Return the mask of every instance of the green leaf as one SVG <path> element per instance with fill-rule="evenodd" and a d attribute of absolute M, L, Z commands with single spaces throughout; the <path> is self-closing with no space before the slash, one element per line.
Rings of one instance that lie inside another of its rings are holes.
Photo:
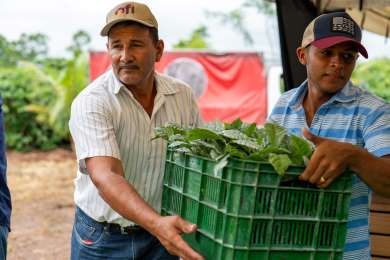
<path fill-rule="evenodd" d="M 270 123 L 266 124 L 263 128 L 259 128 L 254 124 L 242 123 L 239 119 L 230 124 L 226 124 L 227 129 L 220 131 L 215 130 L 215 128 L 220 128 L 221 124 L 215 124 L 208 128 L 196 128 L 184 130 L 172 125 L 159 129 L 159 136 L 167 138 L 170 149 L 178 149 L 189 153 L 218 161 L 223 158 L 231 157 L 245 160 L 266 161 L 270 162 L 278 174 L 283 175 L 287 169 L 292 163 L 300 165 L 304 165 L 306 160 L 311 156 L 313 148 L 310 143 L 304 139 L 294 135 L 288 135 L 286 129 L 276 124 Z M 251 138 L 247 134 L 252 136 Z"/>
<path fill-rule="evenodd" d="M 306 140 L 300 137 L 295 135 L 291 135 L 290 137 L 290 141 L 291 159 L 294 164 L 301 165 L 305 165 L 305 159 L 303 158 L 310 158 L 314 150 L 314 146 Z"/>
<path fill-rule="evenodd" d="M 178 152 L 185 153 L 191 153 L 191 150 L 189 148 L 185 147 L 181 147 L 175 150 Z"/>
<path fill-rule="evenodd" d="M 277 147 L 271 146 L 267 146 L 269 147 L 266 147 L 257 152 L 253 153 L 249 155 L 248 159 L 258 161 L 268 160 L 270 154 L 284 154 L 289 155 L 290 153 L 290 151 L 284 148 Z"/>
<path fill-rule="evenodd" d="M 175 141 L 171 143 L 168 146 L 168 148 L 174 149 L 178 149 L 180 147 L 187 147 L 188 149 L 189 145 L 189 144 L 185 142 L 181 141 Z"/>
<path fill-rule="evenodd" d="M 246 139 L 240 139 L 232 140 L 233 143 L 237 144 L 246 148 L 247 149 L 254 151 L 258 151 L 262 149 L 262 146 L 257 143 L 256 140 L 252 140 L 248 138 Z"/>
<path fill-rule="evenodd" d="M 260 152 L 257 152 L 253 153 L 246 157 L 248 160 L 257 161 L 264 161 L 268 158 L 267 157 L 264 153 Z"/>
<path fill-rule="evenodd" d="M 271 153 L 268 160 L 274 168 L 277 173 L 281 176 L 283 176 L 288 168 L 292 163 L 287 154 L 275 154 Z"/>
<path fill-rule="evenodd" d="M 281 146 L 281 145 L 286 137 L 287 133 L 287 130 L 283 127 L 277 124 L 271 123 L 266 123 L 264 126 L 265 134 L 265 138 L 267 142 L 268 145 L 275 146 Z"/>
<path fill-rule="evenodd" d="M 207 124 L 204 125 L 204 127 L 215 132 L 220 132 L 224 130 L 224 123 L 218 120 L 214 121 L 212 121 L 207 123 Z"/>
<path fill-rule="evenodd" d="M 233 129 L 240 130 L 243 123 L 240 118 L 238 118 L 231 123 L 225 123 L 225 128 L 226 130 Z"/>
<path fill-rule="evenodd" d="M 154 129 L 155 135 L 152 139 L 153 140 L 159 138 L 161 138 L 165 140 L 169 140 L 172 136 L 180 135 L 178 136 L 184 136 L 185 132 L 185 130 L 180 126 L 176 124 L 170 123 L 169 123 L 164 126 L 160 127 L 157 127 Z"/>
<path fill-rule="evenodd" d="M 226 130 L 223 130 L 220 134 L 225 137 L 229 139 L 235 140 L 242 139 L 249 139 L 249 137 L 247 136 L 239 130 L 235 129 L 230 129 Z"/>
<path fill-rule="evenodd" d="M 253 124 L 243 124 L 241 128 L 242 132 L 246 135 L 250 137 L 257 137 L 256 134 L 255 136 L 257 127 L 256 123 L 251 123 Z"/>
<path fill-rule="evenodd" d="M 212 158 L 211 154 L 213 154 L 213 156 L 218 157 L 220 156 L 222 152 L 221 153 L 217 144 L 213 142 L 208 142 L 201 140 L 195 140 L 190 142 L 189 146 L 193 153 L 207 158 Z"/>
<path fill-rule="evenodd" d="M 223 138 L 217 133 L 209 129 L 203 128 L 193 128 L 195 129 L 191 129 L 186 132 L 186 140 L 191 141 L 199 139 L 206 140 L 223 140 Z"/>
<path fill-rule="evenodd" d="M 181 134 L 172 134 L 174 135 L 170 135 L 168 138 L 168 141 L 171 142 L 177 141 L 181 141 L 185 142 L 185 136 Z"/>
<path fill-rule="evenodd" d="M 243 159 L 247 158 L 247 154 L 242 150 L 230 144 L 229 143 L 226 147 L 226 153 L 230 155 L 232 157 Z"/>

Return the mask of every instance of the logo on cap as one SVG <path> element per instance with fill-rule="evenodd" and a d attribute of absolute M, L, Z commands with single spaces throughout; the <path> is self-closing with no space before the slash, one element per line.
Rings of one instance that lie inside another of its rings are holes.
<path fill-rule="evenodd" d="M 330 29 L 334 32 L 342 32 L 347 33 L 353 36 L 355 35 L 354 24 L 355 23 L 351 20 L 345 17 L 333 17 L 332 22 L 332 29 Z"/>
<path fill-rule="evenodd" d="M 127 5 L 125 7 L 121 7 L 119 8 L 115 11 L 115 15 L 125 15 L 129 14 L 130 11 L 133 15 L 135 11 L 135 9 L 134 5 L 130 4 Z"/>

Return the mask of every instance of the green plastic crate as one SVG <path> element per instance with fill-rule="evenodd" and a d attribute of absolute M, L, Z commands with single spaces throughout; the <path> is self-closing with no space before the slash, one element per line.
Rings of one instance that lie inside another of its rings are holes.
<path fill-rule="evenodd" d="M 304 167 L 290 167 L 282 179 L 268 163 L 230 159 L 226 167 L 221 171 L 214 171 L 216 162 L 205 158 L 168 150 L 166 160 L 162 204 L 162 215 L 179 215 L 190 222 L 198 224 L 198 231 L 190 235 L 183 235 L 186 241 L 207 259 L 214 260 L 245 259 L 297 259 L 301 260 L 310 259 L 342 259 L 345 240 L 352 181 L 351 173 L 344 174 L 326 189 L 319 189 L 306 182 L 302 182 L 297 179 Z"/>

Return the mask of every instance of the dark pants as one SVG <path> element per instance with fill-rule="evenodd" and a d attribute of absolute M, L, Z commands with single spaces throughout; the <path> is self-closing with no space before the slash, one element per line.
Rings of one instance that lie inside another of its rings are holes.
<path fill-rule="evenodd" d="M 7 242 L 8 234 L 9 232 L 8 227 L 4 226 L 0 226 L 0 260 L 5 260 L 7 255 Z"/>
<path fill-rule="evenodd" d="M 133 260 L 137 259 L 154 260 L 160 259 L 173 260 L 179 259 L 178 257 L 170 255 L 156 238 L 144 229 L 140 229 L 130 230 L 128 234 L 124 233 L 117 227 L 107 224 L 95 221 L 87 215 L 80 209 L 76 207 L 75 220 L 73 228 L 71 243 L 71 260 L 81 259 L 85 260 L 100 259 L 123 259 Z"/>

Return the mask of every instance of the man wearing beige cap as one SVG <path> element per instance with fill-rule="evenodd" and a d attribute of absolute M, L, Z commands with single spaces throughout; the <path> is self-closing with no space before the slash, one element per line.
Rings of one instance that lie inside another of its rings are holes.
<path fill-rule="evenodd" d="M 112 63 L 112 68 L 86 87 L 73 102 L 69 126 L 75 144 L 78 166 L 74 195 L 76 207 L 75 220 L 72 234 L 71 251 L 71 259 L 178 259 L 177 255 L 184 259 L 203 259 L 200 255 L 190 248 L 181 237 L 181 233 L 190 233 L 195 231 L 197 227 L 176 216 L 160 216 L 161 201 L 166 147 L 163 140 L 153 140 L 155 127 L 159 127 L 169 123 L 174 123 L 184 126 L 200 126 L 201 119 L 195 98 L 190 87 L 182 82 L 155 72 L 154 65 L 162 56 L 164 45 L 158 36 L 158 25 L 154 16 L 146 5 L 134 2 L 126 2 L 116 6 L 108 13 L 106 23 L 100 34 L 108 37 L 107 47 Z"/>
<path fill-rule="evenodd" d="M 292 133 L 304 136 L 316 145 L 316 149 L 300 179 L 315 184 L 321 188 L 327 187 L 348 168 L 356 173 L 353 177 L 352 191 L 347 228 L 347 236 L 343 259 L 370 259 L 369 210 L 369 197 L 372 190 L 384 196 L 390 196 L 390 105 L 379 98 L 362 89 L 355 86 L 349 81 L 359 53 L 367 59 L 367 51 L 361 43 L 361 30 L 354 20 L 345 12 L 335 12 L 322 15 L 313 20 L 307 27 L 303 35 L 302 44 L 297 50 L 297 55 L 300 62 L 307 67 L 307 79 L 297 88 L 287 92 L 279 99 L 270 116 L 269 120 L 285 126 Z"/>

